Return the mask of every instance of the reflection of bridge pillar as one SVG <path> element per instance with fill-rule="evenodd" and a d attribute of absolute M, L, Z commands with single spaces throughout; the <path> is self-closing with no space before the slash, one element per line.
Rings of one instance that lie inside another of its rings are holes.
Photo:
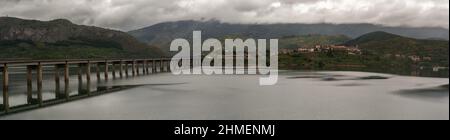
<path fill-rule="evenodd" d="M 9 84 L 8 86 L 9 79 L 8 79 L 9 77 L 8 68 L 7 64 L 4 64 L 3 67 L 2 71 L 3 75 L 3 95 L 2 93 L 3 97 L 3 109 L 7 114 L 9 111 L 9 97 L 8 90 Z"/>

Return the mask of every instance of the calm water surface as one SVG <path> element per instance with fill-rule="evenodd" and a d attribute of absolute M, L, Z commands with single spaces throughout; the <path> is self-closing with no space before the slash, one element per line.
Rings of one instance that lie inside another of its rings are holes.
<path fill-rule="evenodd" d="M 448 78 L 423 78 L 359 72 L 311 72 L 283 71 L 280 75 L 278 84 L 274 86 L 258 86 L 259 76 L 253 75 L 217 75 L 213 76 L 195 75 L 176 76 L 166 73 L 111 81 L 111 82 L 98 85 L 117 86 L 137 86 L 130 89 L 81 100 L 6 116 L 0 117 L 0 119 L 183 119 L 232 119 L 248 119 L 252 120 L 271 119 L 389 119 L 449 119 L 449 92 L 448 87 L 440 87 L 448 84 Z M 46 98 L 51 98 L 53 88 L 46 85 L 54 85 L 50 82 L 46 82 L 44 86 L 49 93 L 44 94 Z M 23 94 L 16 94 L 12 102 L 23 102 Z M 363 79 L 368 76 L 382 76 L 389 79 Z M 21 86 L 16 84 L 16 88 Z M 72 86 L 75 90 L 77 86 Z"/>

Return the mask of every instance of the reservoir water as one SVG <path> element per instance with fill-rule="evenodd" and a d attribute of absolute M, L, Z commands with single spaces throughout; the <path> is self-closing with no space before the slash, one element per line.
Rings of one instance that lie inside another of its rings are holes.
<path fill-rule="evenodd" d="M 194 119 L 235 120 L 239 119 L 260 120 L 276 120 L 329 119 L 337 120 L 356 119 L 449 119 L 449 101 L 448 78 L 435 78 L 413 77 L 361 72 L 313 72 L 291 71 L 280 71 L 278 84 L 271 86 L 260 86 L 258 82 L 260 75 L 215 75 L 211 76 L 201 75 L 174 75 L 166 73 L 114 80 L 104 83 L 93 82 L 93 87 L 98 86 L 128 86 L 132 88 L 99 96 L 52 106 L 19 113 L 1 116 L 0 119 L 142 119 L 187 120 Z M 23 90 L 27 87 L 20 81 L 13 81 L 11 85 L 11 91 L 17 94 L 11 94 L 11 105 L 20 104 L 27 101 Z M 50 76 L 44 83 L 44 98 L 51 98 L 55 89 Z M 72 94 L 76 94 L 76 77 L 72 77 L 71 86 Z"/>

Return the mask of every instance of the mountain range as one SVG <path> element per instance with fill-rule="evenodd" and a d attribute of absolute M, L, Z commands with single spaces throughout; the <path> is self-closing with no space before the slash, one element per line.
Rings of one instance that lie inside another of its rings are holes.
<path fill-rule="evenodd" d="M 0 59 L 11 58 L 38 59 L 84 58 L 112 58 L 135 57 L 139 58 L 146 57 L 159 57 L 165 54 L 158 48 L 141 42 L 130 35 L 124 32 L 90 26 L 78 25 L 74 24 L 68 20 L 63 19 L 59 19 L 48 21 L 28 20 L 10 17 L 0 17 Z"/>
<path fill-rule="evenodd" d="M 192 31 L 197 30 L 201 30 L 203 39 L 210 38 L 220 38 L 229 35 L 235 35 L 256 38 L 261 38 L 265 39 L 272 38 L 281 38 L 285 36 L 300 36 L 313 34 L 324 35 L 332 35 L 330 36 L 341 35 L 347 36 L 350 38 L 356 38 L 365 34 L 378 31 L 381 31 L 411 38 L 422 39 L 445 40 L 449 40 L 449 30 L 442 28 L 425 27 L 421 28 L 405 27 L 389 27 L 380 25 L 366 24 L 237 24 L 225 23 L 213 20 L 209 21 L 197 21 L 189 20 L 185 21 L 167 22 L 157 24 L 137 30 L 127 32 L 143 42 L 151 45 L 160 46 L 166 51 L 168 51 L 168 47 L 173 39 L 180 38 L 192 39 Z"/>
<path fill-rule="evenodd" d="M 201 30 L 203 39 L 212 37 L 222 39 L 228 36 L 244 38 L 280 38 L 280 48 L 295 48 L 307 46 L 341 44 L 353 46 L 357 45 L 363 49 L 380 54 L 403 54 L 408 55 L 431 56 L 442 58 L 448 57 L 448 30 L 440 28 L 385 27 L 380 25 L 362 24 L 242 24 L 233 24 L 216 21 L 182 21 L 161 23 L 141 29 L 128 32 L 123 32 L 91 26 L 77 25 L 65 19 L 60 19 L 48 21 L 28 20 L 10 17 L 0 17 L 0 59 L 13 58 L 49 59 L 74 58 L 125 58 L 159 57 L 166 55 L 171 41 L 176 38 L 192 39 L 192 31 Z"/>

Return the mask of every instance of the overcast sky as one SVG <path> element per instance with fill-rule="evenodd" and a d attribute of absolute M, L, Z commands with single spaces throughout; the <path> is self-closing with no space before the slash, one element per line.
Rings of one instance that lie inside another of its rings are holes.
<path fill-rule="evenodd" d="M 126 31 L 152 25 L 160 22 L 193 19 L 193 20 L 212 19 L 220 20 L 224 22 L 239 23 L 356 23 L 371 23 L 392 26 L 439 27 L 449 28 L 449 0 L 0 0 L 0 16 L 11 16 L 23 18 L 43 20 L 49 20 L 59 18 L 66 18 L 78 24 L 91 25 L 122 30 Z"/>

